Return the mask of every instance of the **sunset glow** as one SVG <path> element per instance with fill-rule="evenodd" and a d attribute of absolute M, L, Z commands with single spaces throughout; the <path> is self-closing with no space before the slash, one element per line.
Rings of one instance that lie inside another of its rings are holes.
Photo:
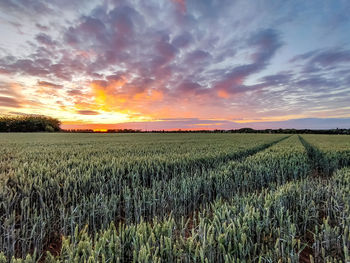
<path fill-rule="evenodd" d="M 243 0 L 235 1 L 200 1 L 192 0 L 138 1 L 70 1 L 62 0 L 44 1 L 0 0 L 0 114 L 43 114 L 58 118 L 63 122 L 62 128 L 82 128 L 100 130 L 119 128 L 154 129 L 233 129 L 243 127 L 277 128 L 282 127 L 333 128 L 350 126 L 350 17 L 350 1 L 264 1 L 253 4 Z"/>
<path fill-rule="evenodd" d="M 109 130 L 105 129 L 93 129 L 94 132 L 106 132 Z"/>

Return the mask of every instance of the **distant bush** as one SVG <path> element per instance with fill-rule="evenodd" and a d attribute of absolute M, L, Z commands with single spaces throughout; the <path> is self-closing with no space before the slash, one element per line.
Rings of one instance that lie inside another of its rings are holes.
<path fill-rule="evenodd" d="M 50 117 L 38 115 L 23 115 L 19 116 L 0 116 L 0 132 L 51 132 L 60 131 L 60 126 L 61 122 L 57 119 Z"/>

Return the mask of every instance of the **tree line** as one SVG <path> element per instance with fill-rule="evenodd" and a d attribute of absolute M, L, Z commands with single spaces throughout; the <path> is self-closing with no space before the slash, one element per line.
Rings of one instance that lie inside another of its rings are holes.
<path fill-rule="evenodd" d="M 0 132 L 56 132 L 60 130 L 61 121 L 55 118 L 39 115 L 30 115 L 8 116 L 0 116 Z"/>

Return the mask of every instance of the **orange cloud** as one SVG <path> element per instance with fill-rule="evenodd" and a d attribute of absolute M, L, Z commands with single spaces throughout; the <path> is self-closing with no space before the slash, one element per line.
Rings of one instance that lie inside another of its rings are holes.
<path fill-rule="evenodd" d="M 118 78 L 107 81 L 100 80 L 94 81 L 91 84 L 92 91 L 94 95 L 96 104 L 97 108 L 98 107 L 102 110 L 109 111 L 116 107 L 115 103 L 124 103 L 127 99 L 121 94 L 118 95 L 118 90 L 122 88 L 127 82 L 127 80 L 125 76 L 120 76 L 122 77 Z"/>
<path fill-rule="evenodd" d="M 148 85 L 142 85 L 144 83 L 136 84 L 133 78 L 130 82 L 125 74 L 122 76 L 115 76 L 111 77 L 107 80 L 95 80 L 90 83 L 95 106 L 89 110 L 101 110 L 107 112 L 115 112 L 140 115 L 141 113 L 145 117 L 147 116 L 148 108 L 154 102 L 159 102 L 163 100 L 164 95 L 162 90 L 158 89 L 157 83 L 153 83 L 152 86 Z M 77 103 L 78 108 L 80 103 Z M 153 105 L 152 109 L 154 109 Z"/>
<path fill-rule="evenodd" d="M 163 96 L 163 92 L 162 91 L 152 90 L 147 90 L 141 93 L 138 93 L 133 96 L 133 99 L 140 101 L 143 100 L 158 101 L 162 100 Z"/>
<path fill-rule="evenodd" d="M 227 99 L 228 98 L 230 97 L 229 93 L 227 91 L 223 90 L 218 90 L 217 94 L 218 96 L 218 97 Z"/>

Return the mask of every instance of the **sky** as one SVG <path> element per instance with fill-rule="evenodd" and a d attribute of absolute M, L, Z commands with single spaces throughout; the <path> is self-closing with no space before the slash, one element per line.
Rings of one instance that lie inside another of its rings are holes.
<path fill-rule="evenodd" d="M 42 114 L 61 119 L 64 128 L 133 128 L 150 130 L 155 129 L 230 129 L 245 127 L 262 128 L 350 128 L 350 15 L 350 1 L 346 0 L 185 0 L 102 0 L 97 1 L 75 0 L 0 0 L 0 114 Z"/>

